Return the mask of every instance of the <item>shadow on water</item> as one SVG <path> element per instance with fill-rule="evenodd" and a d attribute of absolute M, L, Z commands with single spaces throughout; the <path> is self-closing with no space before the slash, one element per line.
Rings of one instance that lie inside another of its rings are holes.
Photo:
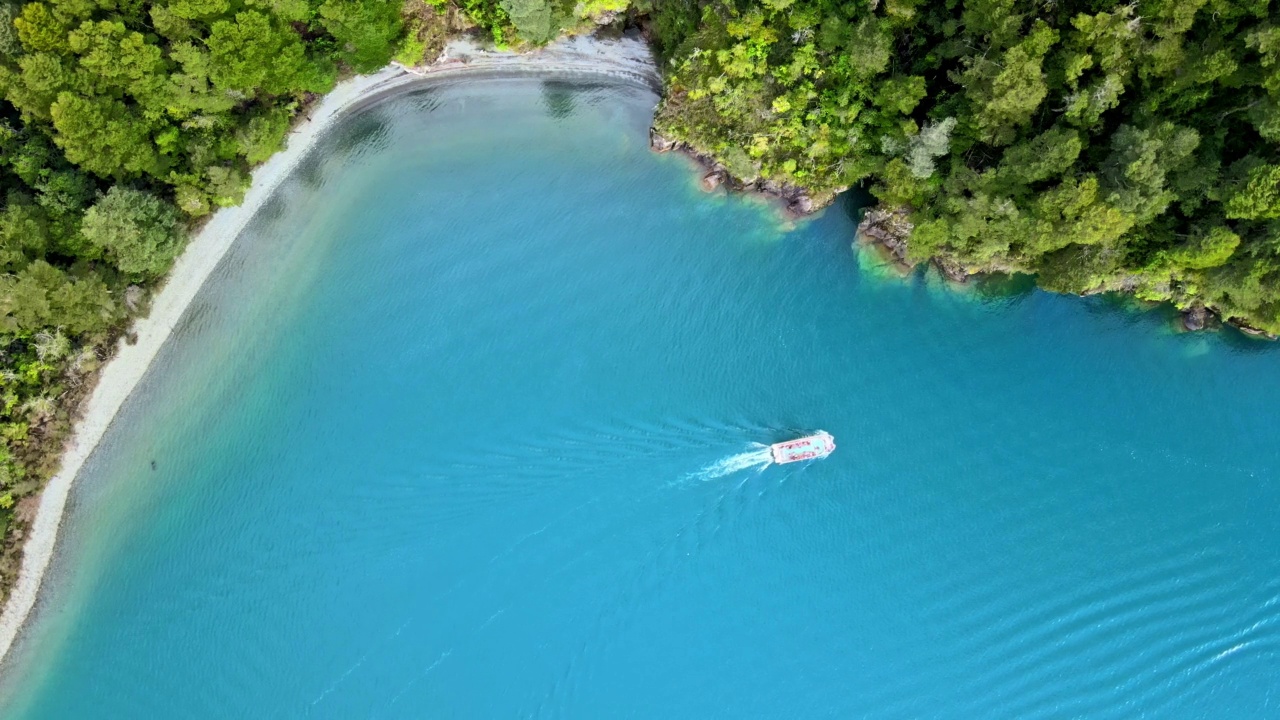
<path fill-rule="evenodd" d="M 338 160 L 347 159 L 353 156 L 377 153 L 390 147 L 392 132 L 391 120 L 384 109 L 371 109 L 347 119 L 326 149 L 326 155 Z"/>
<path fill-rule="evenodd" d="M 858 186 L 841 193 L 836 197 L 835 206 L 848 217 L 855 226 L 859 223 L 867 210 L 876 204 L 874 197 L 863 186 Z"/>
<path fill-rule="evenodd" d="M 542 104 L 551 118 L 560 119 L 571 117 L 575 111 L 575 100 L 578 90 L 573 84 L 557 80 L 544 80 L 541 85 L 542 93 Z"/>
<path fill-rule="evenodd" d="M 552 78 L 541 81 L 542 105 L 549 117 L 558 120 L 573 117 L 580 106 L 592 107 L 611 102 L 616 96 L 617 88 L 615 84 L 595 82 L 588 80 L 572 80 Z"/>
<path fill-rule="evenodd" d="M 430 113 L 438 109 L 442 103 L 442 87 L 428 87 L 415 90 L 402 101 L 409 105 L 415 113 Z"/>
<path fill-rule="evenodd" d="M 981 298 L 991 300 L 1020 300 L 1031 296 L 1037 288 L 1035 276 L 1027 274 L 993 274 L 979 277 L 971 281 L 977 295 Z"/>
<path fill-rule="evenodd" d="M 298 183 L 307 190 L 318 190 L 324 187 L 326 179 L 324 172 L 324 157 L 318 153 L 308 153 L 300 162 L 292 173 L 291 180 Z"/>
<path fill-rule="evenodd" d="M 1225 345 L 1232 351 L 1238 353 L 1257 353 L 1278 352 L 1280 347 L 1280 341 L 1270 340 L 1264 337 L 1258 337 L 1247 334 L 1232 326 L 1225 325 L 1220 329 L 1216 331 Z"/>

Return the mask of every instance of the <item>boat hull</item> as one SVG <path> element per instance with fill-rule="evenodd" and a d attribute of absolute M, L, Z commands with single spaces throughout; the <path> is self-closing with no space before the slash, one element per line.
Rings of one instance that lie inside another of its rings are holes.
<path fill-rule="evenodd" d="M 773 463 L 782 464 L 824 458 L 831 454 L 835 448 L 834 437 L 824 431 L 820 431 L 813 435 L 773 444 L 770 448 Z"/>

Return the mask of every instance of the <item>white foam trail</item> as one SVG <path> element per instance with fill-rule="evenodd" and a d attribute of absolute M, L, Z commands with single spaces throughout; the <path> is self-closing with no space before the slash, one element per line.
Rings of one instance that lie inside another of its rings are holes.
<path fill-rule="evenodd" d="M 722 477 L 749 469 L 762 470 L 772 464 L 772 455 L 769 447 L 756 443 L 752 443 L 754 449 L 750 451 L 736 454 L 722 459 L 691 475 L 692 478 L 705 481 Z"/>

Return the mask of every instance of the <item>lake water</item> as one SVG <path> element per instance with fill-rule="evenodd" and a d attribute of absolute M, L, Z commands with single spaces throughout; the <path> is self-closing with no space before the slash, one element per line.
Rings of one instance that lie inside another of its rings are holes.
<path fill-rule="evenodd" d="M 1276 440 L 1280 350 L 1235 334 L 1176 335 L 1168 313 L 1005 287 L 953 292 L 928 275 L 899 280 L 851 247 L 857 205 L 851 199 L 793 226 L 760 201 L 701 193 L 685 159 L 649 153 L 645 136 L 654 96 L 631 86 L 526 79 L 482 81 L 397 96 L 345 120 L 261 215 L 195 305 L 81 478 L 36 621 L 5 670 L 0 716 L 7 718 L 455 717 L 460 718 L 1266 718 L 1280 715 L 1280 445 Z M 825 461 L 731 471 L 736 455 L 815 429 L 831 431 L 840 447 Z"/>

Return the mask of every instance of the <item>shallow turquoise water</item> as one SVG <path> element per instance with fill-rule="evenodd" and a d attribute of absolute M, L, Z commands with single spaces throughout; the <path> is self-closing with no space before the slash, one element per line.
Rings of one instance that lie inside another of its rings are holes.
<path fill-rule="evenodd" d="M 1168 314 L 1039 293 L 952 293 L 928 278 L 890 279 L 851 249 L 853 202 L 791 228 L 760 202 L 700 194 L 684 159 L 648 153 L 645 132 L 653 97 L 633 87 L 523 80 L 482 82 L 397 97 L 348 120 L 254 225 L 192 311 L 82 477 L 39 617 L 6 669 L 0 715 L 7 718 L 452 717 L 1266 718 L 1280 716 L 1280 452 L 1276 440 L 1280 350 L 1233 335 L 1174 335 Z M 816 429 L 831 431 L 840 447 L 827 461 L 717 473 L 752 447 Z"/>

